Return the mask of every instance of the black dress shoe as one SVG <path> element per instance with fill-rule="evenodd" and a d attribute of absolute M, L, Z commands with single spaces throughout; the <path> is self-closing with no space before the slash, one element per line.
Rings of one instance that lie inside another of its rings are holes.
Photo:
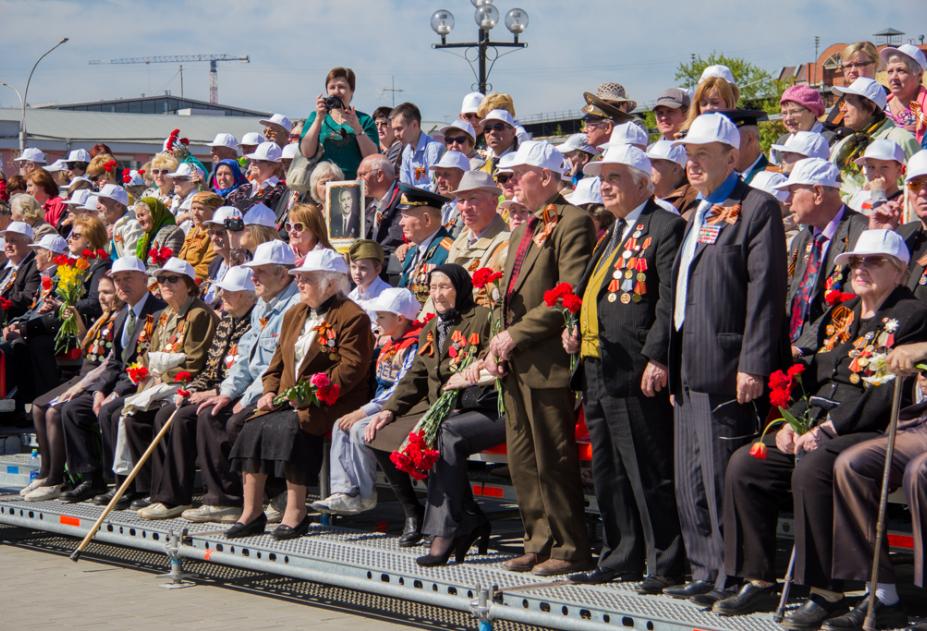
<path fill-rule="evenodd" d="M 412 547 L 416 545 L 421 541 L 423 536 L 421 531 L 423 519 L 423 516 L 418 516 L 414 517 L 407 517 L 405 520 L 404 529 L 399 538 L 398 543 L 399 547 Z"/>
<path fill-rule="evenodd" d="M 764 587 L 757 586 L 751 582 L 747 582 L 742 586 L 737 594 L 717 601 L 712 605 L 712 612 L 722 616 L 735 616 L 744 615 L 756 612 L 774 609 L 777 604 L 776 594 L 778 587 L 775 583 Z"/>
<path fill-rule="evenodd" d="M 139 495 L 141 494 L 135 494 L 134 500 L 133 498 L 128 507 L 132 510 L 140 510 L 147 507 L 151 505 L 151 500 L 149 496 Z"/>
<path fill-rule="evenodd" d="M 635 582 L 640 580 L 640 576 L 621 572 L 616 570 L 597 567 L 590 571 L 577 573 L 569 576 L 569 580 L 574 583 L 581 584 L 601 584 L 614 581 L 623 582 Z"/>
<path fill-rule="evenodd" d="M 225 537 L 230 539 L 235 538 L 250 536 L 260 535 L 264 533 L 267 523 L 267 516 L 262 512 L 258 517 L 247 523 L 236 522 L 229 529 L 225 531 Z"/>
<path fill-rule="evenodd" d="M 706 594 L 712 591 L 714 587 L 713 583 L 706 581 L 696 580 L 688 583 L 665 588 L 663 592 L 671 597 L 681 599 L 687 599 L 699 595 Z"/>
<path fill-rule="evenodd" d="M 689 600 L 698 606 L 709 610 L 714 604 L 716 602 L 736 595 L 739 590 L 735 587 L 722 590 L 713 589 L 707 593 L 695 595 Z"/>
<path fill-rule="evenodd" d="M 106 489 L 102 482 L 98 482 L 91 480 L 84 480 L 74 488 L 61 495 L 60 499 L 65 502 L 70 503 L 84 502 L 93 498 Z"/>
<path fill-rule="evenodd" d="M 114 510 L 126 510 L 130 508 L 131 503 L 139 497 L 135 492 L 128 491 L 122 495 L 119 500 L 114 506 Z M 108 505 L 116 494 L 117 488 L 114 487 L 105 493 L 98 495 L 93 498 L 93 502 L 98 505 L 104 506 Z"/>
<path fill-rule="evenodd" d="M 869 599 L 868 595 L 853 609 L 844 615 L 826 620 L 820 628 L 824 631 L 857 631 L 863 628 L 863 624 L 868 610 Z M 907 624 L 907 616 L 902 607 L 900 601 L 893 605 L 886 605 L 876 598 L 875 603 L 875 625 L 877 629 L 891 629 L 903 627 Z"/>
<path fill-rule="evenodd" d="M 812 593 L 807 601 L 800 608 L 790 611 L 784 618 L 780 626 L 793 631 L 813 631 L 819 628 L 824 621 L 847 612 L 848 607 L 846 598 L 842 598 L 836 602 L 830 602 L 816 594 Z"/>
<path fill-rule="evenodd" d="M 294 539 L 305 535 L 308 531 L 311 520 L 308 513 L 297 526 L 293 527 L 283 524 L 281 524 L 272 531 L 272 536 L 277 540 Z"/>
<path fill-rule="evenodd" d="M 656 595 L 664 593 L 664 590 L 672 586 L 678 585 L 680 579 L 660 576 L 646 576 L 639 585 L 635 587 L 635 592 L 644 595 Z"/>

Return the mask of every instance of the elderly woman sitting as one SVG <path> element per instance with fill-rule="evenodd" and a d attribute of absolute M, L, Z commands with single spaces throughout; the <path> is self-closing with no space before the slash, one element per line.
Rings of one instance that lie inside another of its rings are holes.
<path fill-rule="evenodd" d="M 214 312 L 198 298 L 198 291 L 192 266 L 173 256 L 155 273 L 161 296 L 167 305 L 158 315 L 147 353 L 141 363 L 148 368 L 150 376 L 140 381 L 137 394 L 126 397 L 123 410 L 125 453 L 121 455 L 117 440 L 115 473 L 126 474 L 131 467 L 129 461 L 135 462 L 147 448 L 153 436 L 153 424 L 159 408 L 173 397 L 177 388 L 175 380 L 181 374 L 189 378 L 196 377 L 206 364 L 207 352 L 215 332 L 218 319 Z M 136 476 L 133 508 L 143 508 L 149 505 L 151 462 Z M 120 470 L 120 454 L 125 468 Z"/>
<path fill-rule="evenodd" d="M 169 174 L 175 172 L 179 164 L 178 160 L 171 154 L 166 152 L 155 154 L 150 163 L 150 173 L 155 184 L 147 190 L 142 197 L 154 197 L 160 200 L 164 204 L 168 206 L 172 203 L 174 195 L 174 183 Z"/>
<path fill-rule="evenodd" d="M 823 124 L 818 120 L 824 113 L 825 105 L 819 92 L 806 84 L 796 84 L 786 89 L 780 98 L 780 108 L 781 120 L 788 134 L 793 134 L 800 131 L 807 131 L 821 133 L 825 131 Z M 786 136 L 779 138 L 779 143 L 784 142 Z M 828 140 L 833 135 L 829 133 Z"/>
<path fill-rule="evenodd" d="M 42 206 L 37 199 L 28 194 L 16 194 L 10 199 L 11 217 L 12 221 L 18 221 L 26 223 L 32 227 L 36 241 L 46 235 L 52 235 L 57 234 L 56 228 L 44 220 L 44 211 Z"/>
<path fill-rule="evenodd" d="M 824 621 L 842 614 L 848 609 L 839 585 L 832 580 L 834 463 L 843 450 L 881 434 L 887 425 L 892 399 L 892 386 L 879 385 L 880 361 L 895 345 L 927 340 L 927 308 L 904 285 L 910 254 L 900 234 L 883 229 L 862 232 L 853 250 L 836 256 L 836 264 L 849 266 L 853 297 L 833 307 L 796 342 L 808 361 L 792 367 L 775 388 L 793 415 L 812 420 L 814 427 L 801 435 L 786 422 L 776 433 L 765 436 L 760 444 L 742 447 L 730 459 L 725 476 L 724 519 L 725 566 L 728 574 L 746 580 L 738 594 L 714 603 L 714 612 L 724 615 L 739 615 L 774 606 L 776 586 L 774 570 L 776 523 L 783 500 L 791 490 L 795 533 L 795 582 L 812 588 L 810 601 L 787 615 L 786 628 L 803 629 L 854 629 L 861 628 L 862 617 L 857 609 L 855 626 L 842 619 Z M 882 625 L 883 610 L 877 611 L 878 629 L 901 625 Z"/>
<path fill-rule="evenodd" d="M 211 242 L 205 222 L 211 220 L 216 210 L 222 206 L 223 198 L 212 192 L 205 191 L 194 194 L 191 205 L 192 215 L 191 213 L 192 226 L 187 233 L 177 256 L 186 261 L 194 268 L 197 278 L 201 281 L 209 277 L 209 268 L 216 255 Z"/>
<path fill-rule="evenodd" d="M 419 557 L 417 563 L 423 566 L 444 565 L 452 553 L 460 564 L 471 545 L 479 539 L 481 553 L 485 553 L 491 526 L 473 498 L 467 475 L 467 457 L 471 454 L 499 444 L 505 440 L 504 422 L 498 417 L 496 393 L 494 389 L 467 388 L 477 382 L 490 335 L 489 310 L 474 304 L 472 283 L 466 269 L 456 264 L 438 265 L 429 275 L 429 291 L 437 316 L 426 325 L 420 335 L 418 353 L 412 366 L 399 383 L 382 411 L 375 416 L 366 427 L 365 436 L 373 449 L 390 452 L 400 448 L 421 417 L 410 413 L 422 400 L 433 406 L 445 390 L 465 388 L 449 416 L 441 424 L 434 447 L 440 454 L 428 476 L 428 497 L 422 532 L 433 536 L 429 554 Z M 406 513 L 407 520 L 417 517 Z"/>
<path fill-rule="evenodd" d="M 880 57 L 884 64 L 890 92 L 885 113 L 898 126 L 913 134 L 920 145 L 925 146 L 925 134 L 927 126 L 927 89 L 922 84 L 924 73 L 927 68 L 927 58 L 921 49 L 911 44 L 904 44 L 896 48 L 886 47 L 880 53 Z"/>
<path fill-rule="evenodd" d="M 168 208 L 158 199 L 151 197 L 144 197 L 132 207 L 136 218 L 143 232 L 136 246 L 135 255 L 139 260 L 146 261 L 149 272 L 153 274 L 168 259 L 179 251 L 184 239 L 183 231 L 175 222 L 175 218 Z"/>
<path fill-rule="evenodd" d="M 246 422 L 230 452 L 232 468 L 243 473 L 244 505 L 240 520 L 224 533 L 229 539 L 263 533 L 267 520 L 263 507 L 265 484 L 269 475 L 287 480 L 287 502 L 281 524 L 272 533 L 277 540 L 300 537 L 307 532 L 309 522 L 306 510 L 307 487 L 317 479 L 321 467 L 323 438 L 337 418 L 358 408 L 370 399 L 370 371 L 373 360 L 373 342 L 368 315 L 345 296 L 348 288 L 347 264 L 341 256 L 329 249 L 309 252 L 302 266 L 293 270 L 302 301 L 290 309 L 284 317 L 278 345 L 263 378 L 264 393 L 257 403 L 258 415 Z M 278 403 L 281 397 L 288 403 Z"/>
<path fill-rule="evenodd" d="M 224 159 L 219 161 L 215 171 L 215 184 L 213 188 L 214 192 L 225 200 L 228 199 L 229 195 L 247 182 L 247 180 L 241 171 L 239 163 L 234 159 Z"/>

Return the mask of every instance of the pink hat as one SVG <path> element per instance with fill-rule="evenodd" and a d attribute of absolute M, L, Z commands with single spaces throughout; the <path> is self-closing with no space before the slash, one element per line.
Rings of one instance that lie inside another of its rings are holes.
<path fill-rule="evenodd" d="M 822 98 L 818 92 L 806 84 L 796 84 L 786 89 L 783 93 L 780 99 L 780 105 L 787 101 L 793 102 L 805 108 L 814 113 L 815 117 L 819 117 L 824 113 L 825 107 Z"/>

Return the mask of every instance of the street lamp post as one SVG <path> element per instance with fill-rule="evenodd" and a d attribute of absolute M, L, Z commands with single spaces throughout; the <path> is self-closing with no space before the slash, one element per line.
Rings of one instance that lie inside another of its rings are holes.
<path fill-rule="evenodd" d="M 27 81 L 25 91 L 21 98 L 21 115 L 19 147 L 21 154 L 25 147 L 27 131 L 26 130 L 26 108 L 29 89 L 32 77 L 37 67 L 41 61 L 58 47 L 69 41 L 69 38 L 65 37 L 44 53 L 37 59 L 30 72 Z"/>
<path fill-rule="evenodd" d="M 500 15 L 492 0 L 470 0 L 476 9 L 474 16 L 478 29 L 477 42 L 448 43 L 446 39 L 454 27 L 455 22 L 453 14 L 449 10 L 442 9 L 434 12 L 431 18 L 431 27 L 441 38 L 441 43 L 432 45 L 434 49 L 463 48 L 469 50 L 475 49 L 477 54 L 477 76 L 479 92 L 485 94 L 489 85 L 487 79 L 496 60 L 501 56 L 495 49 L 502 48 L 526 48 L 528 43 L 519 42 L 519 37 L 527 27 L 529 19 L 526 11 L 516 8 L 509 10 L 505 16 L 505 26 L 513 35 L 513 42 L 490 41 L 490 32 L 498 23 Z M 491 48 L 495 52 L 487 69 L 487 59 Z M 465 59 L 472 65 L 472 60 L 465 55 Z"/>

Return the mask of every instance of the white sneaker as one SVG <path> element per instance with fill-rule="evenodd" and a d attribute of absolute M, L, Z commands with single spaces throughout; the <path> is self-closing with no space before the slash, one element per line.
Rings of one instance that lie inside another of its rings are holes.
<path fill-rule="evenodd" d="M 362 498 L 358 496 L 350 496 L 342 494 L 341 496 L 333 499 L 329 502 L 329 512 L 334 514 L 349 515 L 361 513 L 373 509 L 377 504 L 377 496 L 373 495 L 366 498 Z"/>
<path fill-rule="evenodd" d="M 184 511 L 192 507 L 189 505 L 182 505 L 169 507 L 162 503 L 158 502 L 139 510 L 137 514 L 140 518 L 148 520 L 154 520 L 169 519 L 181 516 Z"/>
<path fill-rule="evenodd" d="M 241 515 L 242 507 L 226 506 L 203 505 L 197 508 L 189 508 L 181 513 L 181 517 L 189 521 L 197 523 L 206 523 L 210 522 L 225 523 L 235 523 Z"/>
<path fill-rule="evenodd" d="M 267 519 L 267 523 L 281 523 L 286 506 L 286 492 L 284 491 L 271 499 L 264 512 Z"/>
<path fill-rule="evenodd" d="M 310 507 L 315 510 L 320 512 L 327 513 L 331 510 L 330 506 L 333 501 L 337 501 L 338 499 L 347 495 L 339 492 L 340 493 L 334 493 L 327 498 L 319 500 L 310 504 Z"/>
<path fill-rule="evenodd" d="M 19 495 L 23 497 L 40 487 L 45 486 L 46 478 L 37 478 L 29 483 L 29 484 L 19 491 Z"/>
<path fill-rule="evenodd" d="M 50 486 L 39 486 L 28 493 L 24 496 L 24 500 L 28 502 L 46 501 L 47 500 L 57 499 L 62 494 L 63 485 L 52 485 Z"/>

